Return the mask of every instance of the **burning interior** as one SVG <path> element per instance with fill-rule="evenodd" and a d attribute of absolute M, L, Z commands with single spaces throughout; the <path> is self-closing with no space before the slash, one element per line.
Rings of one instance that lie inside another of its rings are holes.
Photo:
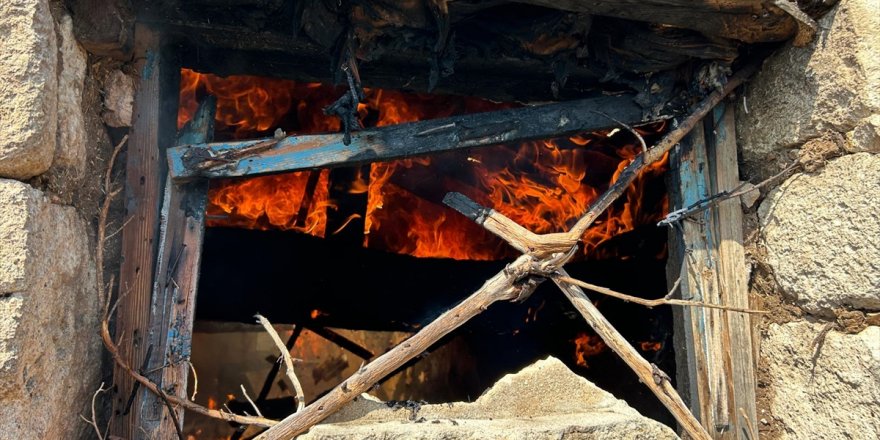
<path fill-rule="evenodd" d="M 194 438 L 289 438 L 305 432 L 367 390 L 388 401 L 468 402 L 505 374 L 550 355 L 647 415 L 697 438 L 709 438 L 705 431 L 754 430 L 754 375 L 741 249 L 738 208 L 730 200 L 713 198 L 738 186 L 733 111 L 723 100 L 748 77 L 769 46 L 802 30 L 791 7 L 754 2 L 624 2 L 460 1 L 352 2 L 249 0 L 179 2 L 137 2 L 137 58 L 144 76 L 140 90 L 127 185 L 136 199 L 155 202 L 157 213 L 143 202 L 124 233 L 119 284 L 137 293 L 120 303 L 116 333 L 133 335 L 116 359 L 119 392 L 115 406 L 119 436 L 168 435 L 180 427 L 176 415 L 189 408 L 183 429 Z M 283 377 L 276 357 L 282 344 L 297 360 L 298 379 Z M 253 318 L 258 313 L 272 322 L 283 341 L 273 342 Z M 646 307 L 632 306 L 642 298 L 662 298 Z M 162 160 L 143 145 L 161 144 Z M 145 380 L 124 365 L 143 365 Z M 153 251 L 146 233 L 152 227 L 158 240 Z M 581 287 L 606 294 L 587 297 Z M 691 307 L 677 313 L 668 303 Z"/>
<path fill-rule="evenodd" d="M 198 400 L 210 408 L 248 409 L 240 386 L 253 390 L 252 398 L 268 417 L 282 417 L 296 408 L 273 354 L 276 350 L 254 318 L 258 312 L 275 324 L 295 357 L 302 360 L 298 367 L 306 395 L 317 397 L 457 303 L 516 256 L 515 249 L 442 203 L 445 193 L 455 190 L 496 209 L 538 234 L 568 229 L 639 153 L 639 140 L 623 127 L 561 137 L 460 150 L 363 165 L 214 180 L 209 187 L 204 244 L 193 340 L 193 364 L 201 375 Z M 571 309 L 562 296 L 546 286 L 522 304 L 501 305 L 486 312 L 486 318 L 464 326 L 378 384 L 372 393 L 385 400 L 441 402 L 473 400 L 498 379 L 548 355 L 563 359 L 571 368 L 628 401 L 642 412 L 670 424 L 673 418 L 629 375 L 609 375 L 607 371 L 623 371 L 624 365 Z M 666 230 L 655 226 L 669 211 L 665 181 L 666 157 L 641 173 L 621 198 L 582 237 L 580 250 L 569 270 L 574 276 L 623 291 L 654 297 L 665 295 Z M 181 130 L 195 115 L 199 102 L 209 95 L 216 97 L 215 141 L 270 137 L 277 129 L 293 136 L 340 131 L 340 119 L 323 112 L 345 88 L 316 83 L 238 75 L 224 77 L 182 69 L 178 126 Z M 470 97 L 365 89 L 366 100 L 358 105 L 357 115 L 364 129 L 521 106 Z M 604 297 L 595 304 L 650 361 L 673 373 L 672 320 L 669 310 L 652 310 Z M 203 417 L 187 418 L 187 432 L 197 438 L 241 438 L 245 432 Z M 216 364 L 234 346 L 263 348 L 263 355 Z M 636 128 L 648 143 L 664 134 L 666 123 L 658 122 Z"/>

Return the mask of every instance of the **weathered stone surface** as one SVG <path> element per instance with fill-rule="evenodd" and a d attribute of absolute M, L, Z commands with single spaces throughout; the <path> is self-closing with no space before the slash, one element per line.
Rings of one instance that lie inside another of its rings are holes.
<path fill-rule="evenodd" d="M 880 113 L 869 117 L 861 121 L 851 132 L 847 133 L 847 138 L 848 142 L 844 145 L 848 152 L 869 152 L 880 153 Z"/>
<path fill-rule="evenodd" d="M 857 334 L 847 334 L 831 331 L 813 346 L 811 342 L 817 339 L 824 327 L 822 323 L 792 322 L 784 324 L 771 324 L 761 346 L 761 355 L 767 360 L 772 389 L 770 407 L 772 419 L 766 422 L 777 424 L 779 439 L 832 439 L 871 440 L 880 438 L 880 338 L 880 327 L 871 326 Z"/>
<path fill-rule="evenodd" d="M 790 178 L 778 188 L 771 192 L 759 208 L 759 215 L 770 264 L 783 291 L 797 300 L 798 304 L 808 312 L 830 315 L 832 309 L 844 306 L 868 310 L 880 310 L 880 210 L 877 205 L 880 198 L 880 157 L 867 153 L 858 153 L 831 160 L 822 171 L 814 175 L 798 174 Z"/>
<path fill-rule="evenodd" d="M 100 348 L 97 336 L 99 314 L 95 289 L 95 277 L 86 224 L 73 208 L 51 204 L 42 193 L 21 182 L 0 179 L 0 295 L 0 430 L 5 438 L 77 438 L 87 426 L 78 419 L 88 405 L 100 371 Z"/>
<path fill-rule="evenodd" d="M 133 78 L 118 70 L 114 70 L 108 76 L 105 82 L 104 105 L 106 109 L 102 116 L 106 124 L 112 127 L 127 127 L 131 126 L 133 102 L 134 100 L 134 82 Z"/>
<path fill-rule="evenodd" d="M 57 45 L 53 19 L 46 0 L 7 0 L 0 3 L 0 96 L 0 177 L 26 179 L 42 173 L 48 169 L 52 162 L 55 150 L 57 122 Z"/>
<path fill-rule="evenodd" d="M 60 48 L 61 68 L 58 78 L 58 121 L 57 140 L 53 168 L 63 168 L 74 180 L 82 177 L 85 171 L 86 163 L 86 137 L 82 104 L 82 100 L 87 58 L 86 54 L 74 38 L 72 21 L 70 15 L 65 15 L 59 20 L 58 31 L 61 43 Z"/>
<path fill-rule="evenodd" d="M 851 130 L 862 120 L 880 112 L 880 33 L 880 19 L 876 2 L 861 0 L 841 0 L 838 6 L 819 21 L 820 33 L 810 45 L 800 48 L 786 46 L 765 63 L 762 71 L 748 84 L 745 99 L 749 112 L 738 111 L 737 130 L 744 159 L 753 173 L 768 176 L 776 169 L 772 160 L 783 150 L 794 147 L 830 129 L 844 134 Z"/>
<path fill-rule="evenodd" d="M 299 438 L 309 440 L 374 439 L 378 440 L 429 439 L 589 439 L 611 438 L 630 439 L 678 439 L 669 427 L 641 416 L 625 403 L 573 373 L 562 362 L 552 357 L 527 367 L 518 373 L 505 376 L 473 403 L 425 405 L 414 411 L 409 409 L 391 409 L 386 404 L 365 394 L 323 423 Z"/>

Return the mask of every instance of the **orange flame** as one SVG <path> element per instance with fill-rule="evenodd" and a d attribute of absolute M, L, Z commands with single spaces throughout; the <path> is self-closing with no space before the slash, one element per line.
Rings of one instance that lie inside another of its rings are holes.
<path fill-rule="evenodd" d="M 638 154 L 637 145 L 614 146 L 605 132 L 557 139 L 475 149 L 467 154 L 458 152 L 372 164 L 368 175 L 349 183 L 349 193 L 367 193 L 364 221 L 364 246 L 421 257 L 487 260 L 498 259 L 513 255 L 507 245 L 469 220 L 438 203 L 446 191 L 460 191 L 483 205 L 492 207 L 536 233 L 565 231 Z M 342 93 L 341 89 L 319 84 L 306 84 L 285 80 L 239 76 L 224 78 L 183 69 L 178 123 L 180 127 L 195 114 L 199 95 L 217 95 L 216 129 L 219 137 L 243 138 L 270 134 L 278 125 L 300 134 L 340 130 L 338 120 L 320 111 Z M 328 213 L 336 207 L 329 195 L 329 170 L 322 170 L 310 197 L 305 194 L 311 172 L 306 171 L 214 182 L 209 191 L 208 225 L 268 229 L 290 229 L 324 237 Z M 367 100 L 357 109 L 364 126 L 381 126 L 512 107 L 473 98 L 409 94 L 393 91 L 367 89 Z M 665 198 L 660 206 L 642 206 L 642 188 L 666 170 L 665 159 L 642 173 L 621 198 L 583 236 L 584 254 L 599 258 L 596 247 L 610 238 L 642 224 L 654 223 L 669 210 Z M 424 197 L 427 186 L 442 184 L 439 197 Z"/>
<path fill-rule="evenodd" d="M 663 345 L 659 342 L 647 341 L 638 342 L 640 346 L 641 350 L 646 352 L 651 351 L 656 352 L 661 350 L 662 346 Z"/>
<path fill-rule="evenodd" d="M 589 367 L 586 358 L 597 355 L 605 351 L 608 348 L 598 335 L 588 335 L 582 332 L 572 341 L 575 345 L 575 359 L 578 366 L 585 367 Z"/>

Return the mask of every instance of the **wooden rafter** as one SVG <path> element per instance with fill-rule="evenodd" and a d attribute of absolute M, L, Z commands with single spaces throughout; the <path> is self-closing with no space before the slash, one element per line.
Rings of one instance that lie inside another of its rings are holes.
<path fill-rule="evenodd" d="M 350 145 L 343 143 L 344 135 L 338 133 L 287 137 L 282 139 L 266 139 L 183 146 L 170 149 L 168 153 L 170 172 L 175 181 L 199 176 L 213 178 L 242 176 L 323 167 L 331 167 L 379 161 L 451 150 L 567 135 L 579 132 L 593 131 L 615 127 L 619 121 L 634 125 L 643 123 L 642 110 L 633 100 L 633 95 L 624 94 L 560 103 L 481 113 L 395 125 L 352 133 Z"/>

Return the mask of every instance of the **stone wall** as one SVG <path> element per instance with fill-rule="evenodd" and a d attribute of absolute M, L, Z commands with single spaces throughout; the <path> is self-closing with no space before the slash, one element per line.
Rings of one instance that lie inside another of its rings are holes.
<path fill-rule="evenodd" d="M 79 418 L 81 414 L 90 417 L 90 402 L 101 381 L 103 355 L 98 333 L 100 308 L 97 291 L 94 252 L 98 208 L 102 200 L 102 176 L 112 144 L 106 126 L 101 120 L 103 85 L 115 63 L 91 56 L 83 50 L 74 37 L 72 18 L 62 5 L 45 0 L 9 0 L 0 2 L 0 106 L 0 430 L 2 438 L 31 439 L 61 439 L 94 438 L 93 429 Z"/>
<path fill-rule="evenodd" d="M 819 22 L 820 33 L 808 47 L 785 47 L 766 61 L 761 72 L 748 85 L 738 109 L 737 127 L 744 175 L 756 182 L 778 172 L 794 160 L 804 165 L 769 191 L 747 221 L 752 272 L 751 288 L 756 300 L 772 312 L 762 323 L 759 368 L 759 425 L 765 438 L 789 439 L 880 439 L 880 282 L 880 71 L 880 3 L 875 0 L 843 0 Z"/>

